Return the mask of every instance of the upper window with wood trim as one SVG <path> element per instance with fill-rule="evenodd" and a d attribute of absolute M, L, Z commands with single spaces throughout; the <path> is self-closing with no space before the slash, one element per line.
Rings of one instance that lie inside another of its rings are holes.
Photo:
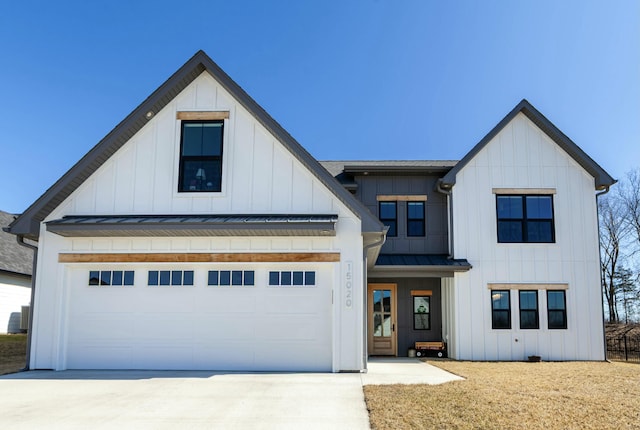
<path fill-rule="evenodd" d="M 397 201 L 379 201 L 379 219 L 384 225 L 389 227 L 387 234 L 387 236 L 392 237 L 397 236 Z"/>
<path fill-rule="evenodd" d="M 179 181 L 178 192 L 221 192 L 222 178 L 223 130 L 224 120 L 182 120 L 180 152 Z"/>
<path fill-rule="evenodd" d="M 407 201 L 407 236 L 425 236 L 425 202 L 421 201 Z"/>
<path fill-rule="evenodd" d="M 497 215 L 497 234 L 499 243 L 555 243 L 554 225 L 553 200 L 552 195 L 496 195 Z"/>

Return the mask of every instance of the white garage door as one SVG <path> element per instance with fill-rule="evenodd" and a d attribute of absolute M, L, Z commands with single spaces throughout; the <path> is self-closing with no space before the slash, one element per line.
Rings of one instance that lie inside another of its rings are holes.
<path fill-rule="evenodd" d="M 332 367 L 331 326 L 332 265 L 305 267 L 291 265 L 243 267 L 168 266 L 117 266 L 70 268 L 67 285 L 68 302 L 66 363 L 68 369 L 169 369 L 330 371 Z"/>

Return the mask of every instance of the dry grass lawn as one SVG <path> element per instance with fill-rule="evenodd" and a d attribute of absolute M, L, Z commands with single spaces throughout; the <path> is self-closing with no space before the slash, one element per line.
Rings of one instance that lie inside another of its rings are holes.
<path fill-rule="evenodd" d="M 388 429 L 640 429 L 640 365 L 629 363 L 584 362 L 538 363 L 511 362 L 507 363 L 480 362 L 430 361 L 429 363 L 468 379 L 435 386 L 417 385 L 364 386 L 364 390 L 372 427 L 377 430 Z"/>
<path fill-rule="evenodd" d="M 27 335 L 15 334 L 13 335 L 0 335 L 0 375 L 16 372 L 25 367 L 26 351 L 26 345 Z"/>

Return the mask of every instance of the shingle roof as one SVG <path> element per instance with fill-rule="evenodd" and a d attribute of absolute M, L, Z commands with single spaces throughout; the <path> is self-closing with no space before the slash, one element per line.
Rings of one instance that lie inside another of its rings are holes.
<path fill-rule="evenodd" d="M 553 140 L 562 149 L 569 155 L 589 173 L 595 178 L 595 189 L 601 190 L 617 182 L 579 147 L 525 99 L 524 99 L 510 112 L 477 144 L 465 155 L 466 156 L 442 178 L 441 183 L 444 187 L 450 187 L 456 184 L 456 174 L 472 159 L 518 114 L 522 113 Z"/>
<path fill-rule="evenodd" d="M 32 271 L 33 251 L 25 247 L 18 244 L 15 236 L 2 230 L 15 220 L 16 216 L 0 210 L 0 271 L 4 271 L 9 272 L 26 275 L 31 275 Z"/>
<path fill-rule="evenodd" d="M 24 235 L 35 240 L 39 234 L 39 224 L 82 183 L 104 163 L 151 119 L 146 116 L 148 112 L 157 113 L 203 72 L 207 72 L 246 109 L 263 126 L 339 199 L 361 219 L 363 232 L 383 233 L 384 225 L 372 214 L 331 175 L 281 126 L 210 58 L 203 51 L 199 51 L 108 134 L 22 214 L 10 227 L 11 233 Z"/>

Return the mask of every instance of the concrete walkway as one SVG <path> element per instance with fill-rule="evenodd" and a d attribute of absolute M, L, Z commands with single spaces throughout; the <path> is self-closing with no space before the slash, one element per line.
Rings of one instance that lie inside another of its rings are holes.
<path fill-rule="evenodd" d="M 308 373 L 243 373 L 184 371 L 35 371 L 0 376 L 0 404 L 3 412 L 0 416 L 0 428 L 23 429 L 185 429 L 363 429 L 370 429 L 362 388 L 366 384 L 415 383 L 440 383 L 459 378 L 415 359 L 396 359 L 387 360 L 371 359 L 368 373 L 320 374 Z"/>

